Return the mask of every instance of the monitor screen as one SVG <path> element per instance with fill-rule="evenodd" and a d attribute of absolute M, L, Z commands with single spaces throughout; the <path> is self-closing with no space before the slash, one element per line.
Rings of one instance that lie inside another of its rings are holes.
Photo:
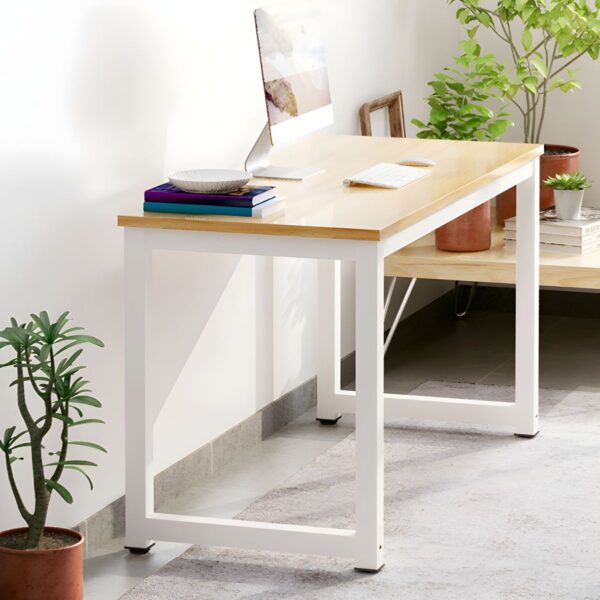
<path fill-rule="evenodd" d="M 290 140 L 334 123 L 325 53 L 325 46 L 321 30 L 317 9 L 300 2 L 287 2 L 255 10 L 255 17 L 271 140 L 275 144 Z"/>

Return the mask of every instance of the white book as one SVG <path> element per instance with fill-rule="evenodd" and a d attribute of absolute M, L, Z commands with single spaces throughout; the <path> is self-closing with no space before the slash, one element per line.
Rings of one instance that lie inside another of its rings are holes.
<path fill-rule="evenodd" d="M 548 244 L 540 243 L 540 253 L 560 254 L 573 256 L 584 255 L 600 249 L 600 239 L 584 246 L 573 246 L 554 244 Z M 507 249 L 516 249 L 516 241 L 512 240 L 505 240 L 505 245 Z"/>
<path fill-rule="evenodd" d="M 540 233 L 540 243 L 581 247 L 596 241 L 600 241 L 600 231 L 586 235 L 583 237 L 578 236 L 549 234 Z M 504 234 L 504 239 L 514 241 L 516 240 L 516 231 L 512 230 L 506 230 Z"/>
<path fill-rule="evenodd" d="M 285 198 L 277 195 L 275 198 L 262 203 L 258 206 L 253 208 L 252 213 L 252 217 L 257 218 L 261 218 L 272 217 L 285 211 L 286 205 Z"/>
<path fill-rule="evenodd" d="M 393 163 L 380 163 L 370 168 L 362 171 L 344 180 L 344 185 L 348 186 L 355 185 L 362 185 L 392 189 L 399 189 L 409 184 L 419 180 L 427 176 L 431 173 L 431 169 L 406 166 Z"/>
<path fill-rule="evenodd" d="M 557 218 L 554 210 L 552 209 L 541 211 L 540 216 L 540 234 L 550 234 L 565 235 L 582 237 L 595 233 L 600 232 L 600 210 L 584 207 L 581 214 L 581 219 L 577 220 L 561 220 Z M 516 231 L 516 217 L 505 220 L 505 231 Z"/>

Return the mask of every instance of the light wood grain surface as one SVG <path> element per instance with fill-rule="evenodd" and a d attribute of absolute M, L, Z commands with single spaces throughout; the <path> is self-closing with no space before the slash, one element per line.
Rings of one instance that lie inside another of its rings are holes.
<path fill-rule="evenodd" d="M 252 218 L 144 213 L 142 209 L 143 195 L 140 189 L 140 210 L 138 214 L 118 216 L 118 225 L 128 227 L 227 232 L 366 240 L 380 240 L 437 211 L 461 197 L 529 162 L 544 152 L 541 145 L 425 140 L 316 134 L 274 151 L 273 163 L 280 165 L 321 167 L 323 172 L 302 182 L 284 181 L 271 182 L 277 186 L 277 193 L 286 198 L 287 210 L 278 217 L 262 219 Z M 432 158 L 437 164 L 428 177 L 398 190 L 343 186 L 343 179 L 380 162 L 395 162 L 409 156 Z M 268 183 L 269 180 L 259 179 L 253 183 Z"/>
<path fill-rule="evenodd" d="M 502 230 L 498 228 L 493 233 L 493 245 L 488 251 L 465 253 L 444 252 L 435 248 L 434 235 L 430 235 L 386 258 L 385 263 L 385 274 L 391 276 L 456 281 L 475 281 L 485 283 L 496 283 L 515 284 L 515 252 L 504 247 Z M 549 254 L 542 251 L 540 255 L 540 285 L 587 289 L 600 289 L 600 250 L 581 256 L 567 256 L 553 253 Z"/>

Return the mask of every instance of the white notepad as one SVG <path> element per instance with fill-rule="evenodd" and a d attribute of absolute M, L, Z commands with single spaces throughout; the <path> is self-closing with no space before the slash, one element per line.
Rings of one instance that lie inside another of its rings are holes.
<path fill-rule="evenodd" d="M 392 163 L 379 163 L 344 180 L 344 185 L 348 186 L 353 185 L 363 185 L 393 189 L 398 189 L 423 178 L 431 173 L 431 169 L 405 166 Z"/>

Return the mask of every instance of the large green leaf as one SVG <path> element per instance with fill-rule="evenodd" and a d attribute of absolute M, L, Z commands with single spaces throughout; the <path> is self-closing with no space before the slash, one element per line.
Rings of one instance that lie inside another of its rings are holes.
<path fill-rule="evenodd" d="M 73 426 L 75 424 L 72 418 L 66 416 L 59 413 L 55 413 L 54 412 L 53 417 L 54 418 L 68 424 L 69 426 Z"/>
<path fill-rule="evenodd" d="M 70 367 L 79 357 L 82 353 L 84 349 L 80 349 L 76 351 L 68 358 L 62 360 L 59 364 L 57 368 L 57 373 L 61 373 Z"/>
<path fill-rule="evenodd" d="M 531 63 L 540 74 L 546 79 L 548 76 L 548 68 L 544 59 L 540 56 L 531 56 L 530 61 Z"/>
<path fill-rule="evenodd" d="M 11 440 L 12 442 L 13 435 L 16 429 L 16 425 L 11 427 L 7 428 L 4 433 L 3 439 L 3 443 L 7 449 L 10 445 Z"/>
<path fill-rule="evenodd" d="M 54 490 L 69 504 L 73 504 L 73 498 L 70 492 L 63 486 L 59 483 L 53 480 L 46 480 L 46 485 L 50 490 Z"/>
<path fill-rule="evenodd" d="M 43 466 L 84 466 L 97 467 L 98 465 L 92 461 L 84 460 L 63 460 L 65 461 L 60 461 L 49 463 Z"/>
<path fill-rule="evenodd" d="M 69 321 L 68 314 L 69 316 L 69 311 L 66 311 L 59 317 L 54 325 L 54 334 L 56 335 L 60 334 L 60 333 L 63 328 Z"/>
<path fill-rule="evenodd" d="M 93 490 L 94 488 L 93 482 L 90 476 L 82 469 L 76 466 L 70 465 L 66 465 L 65 468 L 66 469 L 74 470 L 78 472 L 84 476 L 87 480 L 90 486 L 90 489 Z"/>
<path fill-rule="evenodd" d="M 87 424 L 105 424 L 105 421 L 98 419 L 84 419 L 79 421 L 69 424 L 70 427 Z"/>
<path fill-rule="evenodd" d="M 97 408 L 102 408 L 102 403 L 98 400 L 90 396 L 77 396 L 69 400 L 70 404 L 79 404 L 91 406 Z"/>
<path fill-rule="evenodd" d="M 101 451 L 105 453 L 109 452 L 102 446 L 98 444 L 90 442 L 82 441 L 69 441 L 69 445 L 75 445 L 87 447 Z"/>
<path fill-rule="evenodd" d="M 104 347 L 104 343 L 99 339 L 92 336 L 86 335 L 72 335 L 68 336 L 64 336 L 63 339 L 77 342 L 82 343 L 90 343 L 100 347 Z"/>

